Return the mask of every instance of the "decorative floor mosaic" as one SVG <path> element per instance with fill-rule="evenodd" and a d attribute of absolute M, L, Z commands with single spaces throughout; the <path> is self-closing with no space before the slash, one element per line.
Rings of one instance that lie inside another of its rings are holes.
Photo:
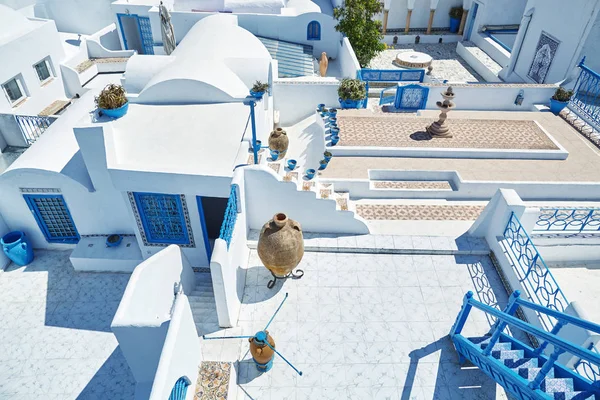
<path fill-rule="evenodd" d="M 281 165 L 282 164 L 276 163 L 268 163 L 268 166 L 272 169 L 277 173 L 279 173 L 279 172 Z"/>
<path fill-rule="evenodd" d="M 310 191 L 314 187 L 315 183 L 313 182 L 304 182 L 302 188 L 303 191 Z"/>
<path fill-rule="evenodd" d="M 254 164 L 254 155 L 252 154 L 251 153 L 248 157 L 247 164 L 251 165 Z M 260 164 L 262 157 L 262 156 L 260 153 L 258 156 L 258 164 Z"/>
<path fill-rule="evenodd" d="M 337 198 L 336 201 L 342 211 L 348 211 L 348 204 L 347 199 L 343 198 Z"/>
<path fill-rule="evenodd" d="M 394 205 L 372 204 L 356 204 L 356 213 L 367 220 L 464 220 L 462 221 L 476 220 L 479 215 L 483 210 L 485 206 L 467 206 L 421 205 Z"/>
<path fill-rule="evenodd" d="M 289 172 L 284 176 L 283 180 L 289 182 L 293 181 L 298 179 L 298 172 Z"/>
<path fill-rule="evenodd" d="M 226 400 L 228 392 L 229 382 L 231 371 L 231 363 L 223 362 L 204 361 L 201 364 L 196 385 L 195 395 L 194 400 Z"/>
<path fill-rule="evenodd" d="M 373 181 L 375 189 L 399 189 L 422 190 L 422 189 L 429 190 L 453 190 L 448 181 Z"/>
<path fill-rule="evenodd" d="M 445 148 L 515 149 L 558 150 L 556 146 L 534 121 L 516 120 L 483 120 L 449 119 L 450 128 L 453 138 L 434 138 L 425 131 L 426 126 L 433 121 L 425 118 L 399 117 L 390 116 L 384 117 L 348 117 L 338 116 L 338 124 L 340 131 L 340 141 L 338 146 L 416 147 Z"/>

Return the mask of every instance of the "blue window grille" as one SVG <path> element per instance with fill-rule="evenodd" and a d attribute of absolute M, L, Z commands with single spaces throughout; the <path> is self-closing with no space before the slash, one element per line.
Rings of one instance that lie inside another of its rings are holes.
<path fill-rule="evenodd" d="M 578 65 L 581 70 L 578 78 L 574 87 L 574 94 L 569 102 L 569 108 L 596 129 L 600 129 L 600 74 L 585 66 L 585 56 Z"/>
<path fill-rule="evenodd" d="M 151 25 L 150 21 L 148 17 L 141 17 L 135 14 L 122 14 L 118 13 L 117 16 L 119 22 L 121 33 L 125 47 L 128 51 L 130 49 L 128 45 L 125 33 L 123 26 L 122 18 L 127 17 L 135 18 L 142 42 L 142 46 L 144 50 L 144 54 L 154 54 L 154 50 L 153 48 L 154 42 L 152 34 Z"/>
<path fill-rule="evenodd" d="M 237 185 L 232 185 L 230 194 L 221 228 L 219 238 L 225 240 L 229 249 L 232 238 L 237 218 L 238 210 Z"/>
<path fill-rule="evenodd" d="M 428 97 L 429 88 L 417 85 L 398 86 L 395 102 L 395 108 L 402 110 L 408 110 L 412 111 L 414 110 L 425 109 Z"/>
<path fill-rule="evenodd" d="M 190 384 L 186 378 L 182 377 L 176 381 L 175 385 L 174 385 L 169 397 L 169 400 L 184 400 L 186 396 L 188 387 Z"/>
<path fill-rule="evenodd" d="M 549 231 L 547 232 L 558 232 L 562 231 L 571 233 L 574 232 L 578 233 L 583 231 L 588 232 L 600 231 L 600 209 L 596 208 L 542 208 L 533 232 Z"/>
<path fill-rule="evenodd" d="M 321 30 L 320 23 L 317 21 L 312 21 L 308 24 L 307 31 L 307 40 L 320 40 L 321 38 Z"/>
<path fill-rule="evenodd" d="M 134 192 L 133 194 L 147 242 L 157 244 L 190 244 L 190 239 L 180 195 L 145 193 Z"/>
<path fill-rule="evenodd" d="M 80 237 L 70 213 L 62 195 L 24 195 L 24 198 L 35 218 L 47 241 L 51 243 L 78 243 Z"/>

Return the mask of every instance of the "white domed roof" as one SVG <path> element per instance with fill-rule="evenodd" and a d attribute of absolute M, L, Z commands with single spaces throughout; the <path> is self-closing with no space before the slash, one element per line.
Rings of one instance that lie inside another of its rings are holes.
<path fill-rule="evenodd" d="M 22 14 L 15 10 L 7 6 L 0 4 L 0 42 L 4 42 L 9 40 L 14 37 L 17 37 L 24 32 L 32 29 L 33 23 Z"/>

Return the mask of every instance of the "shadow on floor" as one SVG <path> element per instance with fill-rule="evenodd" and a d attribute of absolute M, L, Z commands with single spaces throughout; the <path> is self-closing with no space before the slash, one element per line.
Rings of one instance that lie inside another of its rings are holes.
<path fill-rule="evenodd" d="M 98 399 L 125 400 L 130 400 L 134 398 L 136 382 L 126 361 L 121 351 L 120 347 L 117 347 L 78 396 L 78 400 Z"/>

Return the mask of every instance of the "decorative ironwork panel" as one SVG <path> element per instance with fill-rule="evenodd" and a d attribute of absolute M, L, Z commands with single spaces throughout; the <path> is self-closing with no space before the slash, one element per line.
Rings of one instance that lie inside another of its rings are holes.
<path fill-rule="evenodd" d="M 62 195 L 23 195 L 39 226 L 48 242 L 57 243 L 77 243 L 80 238 L 73 220 Z"/>
<path fill-rule="evenodd" d="M 400 81 L 402 76 L 402 74 L 398 71 L 380 71 L 380 75 L 379 80 L 386 81 Z"/>
<path fill-rule="evenodd" d="M 146 246 L 163 246 L 171 244 L 176 244 L 186 247 L 195 247 L 186 203 L 184 195 L 179 195 L 129 192 L 130 199 L 142 238 Z"/>
<path fill-rule="evenodd" d="M 560 231 L 571 232 L 594 231 L 600 231 L 600 209 L 592 208 L 585 209 L 565 208 L 542 208 L 541 212 L 536 224 L 534 231 Z"/>
<path fill-rule="evenodd" d="M 153 46 L 154 42 L 152 34 L 150 19 L 147 17 L 138 17 L 138 23 L 144 49 L 144 54 L 154 54 Z"/>
<path fill-rule="evenodd" d="M 425 71 L 420 69 L 412 70 L 384 70 L 362 69 L 358 73 L 359 78 L 364 81 L 374 81 L 399 82 L 414 81 L 423 82 Z"/>
<path fill-rule="evenodd" d="M 402 71 L 401 79 L 399 80 L 404 81 L 416 81 L 423 82 L 424 72 L 425 74 L 424 70 L 419 70 L 415 71 Z"/>
<path fill-rule="evenodd" d="M 532 302 L 561 312 L 565 310 L 568 304 L 568 301 L 526 231 L 521 224 L 517 217 L 512 213 L 504 233 L 504 238 L 508 246 L 509 255 L 513 259 L 514 263 L 513 267 L 519 280 L 522 284 Z M 546 329 L 550 331 L 555 324 L 554 320 L 547 315 L 538 313 L 540 320 Z"/>
<path fill-rule="evenodd" d="M 380 93 L 380 100 L 379 105 L 391 104 L 394 103 L 396 96 L 397 87 L 392 87 L 390 88 L 384 88 Z M 386 94 L 390 92 L 390 90 L 394 92 L 390 94 Z"/>
<path fill-rule="evenodd" d="M 220 232 L 219 238 L 225 240 L 228 248 L 229 248 L 233 235 L 237 218 L 238 210 L 237 185 L 233 184 L 231 187 L 230 196 L 227 205 L 225 213 Z"/>
<path fill-rule="evenodd" d="M 185 400 L 187 392 L 188 386 L 191 384 L 184 377 L 180 377 L 177 381 L 173 387 L 168 400 Z"/>
<path fill-rule="evenodd" d="M 600 366 L 593 364 L 587 360 L 581 359 L 574 365 L 574 370 L 581 375 L 586 377 L 590 380 L 594 382 L 595 381 L 600 381 Z M 600 351 L 591 343 L 588 349 L 596 353 L 600 353 Z"/>
<path fill-rule="evenodd" d="M 23 136 L 23 137 L 28 145 L 32 144 L 43 134 L 56 119 L 57 118 L 52 117 L 40 116 L 31 116 L 15 115 L 15 118 Z"/>
<path fill-rule="evenodd" d="M 427 99 L 429 89 L 425 87 L 418 85 L 409 85 L 405 86 L 399 86 L 398 89 L 396 98 L 395 107 L 402 110 L 413 110 L 424 109 Z"/>
<path fill-rule="evenodd" d="M 585 120 L 595 128 L 600 130 L 600 75 L 594 71 L 585 66 L 585 56 L 579 64 L 581 69 L 580 74 L 574 88 L 574 94 L 569 102 L 569 108 Z"/>

